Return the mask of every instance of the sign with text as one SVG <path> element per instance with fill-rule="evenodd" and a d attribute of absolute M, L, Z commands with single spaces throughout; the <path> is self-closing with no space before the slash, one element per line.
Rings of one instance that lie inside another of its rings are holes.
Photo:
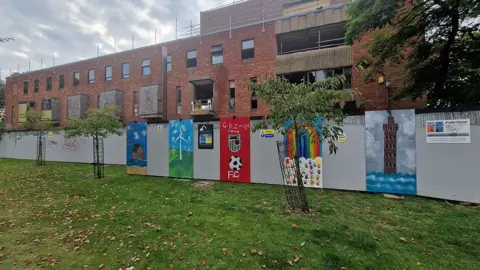
<path fill-rule="evenodd" d="M 271 129 L 263 129 L 265 130 L 261 130 L 260 137 L 263 138 L 274 138 L 275 134 L 275 130 Z"/>
<path fill-rule="evenodd" d="M 470 123 L 470 119 L 458 119 L 456 120 L 433 120 L 427 121 L 426 126 L 426 137 L 427 143 L 471 143 Z"/>
<path fill-rule="evenodd" d="M 237 117 L 235 118 L 221 118 L 220 123 L 220 177 L 223 181 L 251 183 L 250 174 L 250 121 L 249 117 Z"/>
<path fill-rule="evenodd" d="M 213 149 L 214 147 L 214 128 L 213 124 L 199 124 L 198 127 L 198 148 L 201 149 Z"/>

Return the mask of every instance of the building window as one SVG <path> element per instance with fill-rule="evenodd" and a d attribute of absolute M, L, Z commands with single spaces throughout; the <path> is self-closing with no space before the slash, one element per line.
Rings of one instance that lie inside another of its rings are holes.
<path fill-rule="evenodd" d="M 93 69 L 89 69 L 88 72 L 88 83 L 90 84 L 94 84 L 95 80 L 95 70 Z"/>
<path fill-rule="evenodd" d="M 121 67 L 122 73 L 122 79 L 129 78 L 130 76 L 130 64 L 128 63 L 122 63 L 122 69 Z"/>
<path fill-rule="evenodd" d="M 46 81 L 46 85 L 47 91 L 51 91 L 52 89 L 52 77 L 47 77 Z"/>
<path fill-rule="evenodd" d="M 105 67 L 105 81 L 111 81 L 112 79 L 112 67 L 113 66 L 109 65 Z"/>
<path fill-rule="evenodd" d="M 80 72 L 74 72 L 73 75 L 73 86 L 78 86 L 80 83 Z"/>
<path fill-rule="evenodd" d="M 246 40 L 242 41 L 242 50 L 241 54 L 242 60 L 247 59 L 254 58 L 254 40 L 252 39 L 250 40 Z"/>
<path fill-rule="evenodd" d="M 24 81 L 24 85 L 23 94 L 26 95 L 28 94 L 28 89 L 29 85 L 28 87 L 28 81 Z"/>
<path fill-rule="evenodd" d="M 236 110 L 235 109 L 235 80 L 234 82 L 233 80 L 229 82 L 229 109 L 232 111 Z"/>
<path fill-rule="evenodd" d="M 34 82 L 34 92 L 39 92 L 39 79 L 36 79 Z"/>
<path fill-rule="evenodd" d="M 187 55 L 186 66 L 188 68 L 192 68 L 197 66 L 197 51 L 195 50 L 191 50 L 193 51 L 187 51 Z"/>
<path fill-rule="evenodd" d="M 63 74 L 61 75 L 59 75 L 59 88 L 62 89 L 65 87 L 65 75 Z"/>
<path fill-rule="evenodd" d="M 181 93 L 182 95 L 181 91 L 181 87 L 179 85 L 176 89 L 176 98 L 177 110 L 177 114 L 181 114 L 181 106 L 182 98 Z"/>
<path fill-rule="evenodd" d="M 41 110 L 43 111 L 48 110 L 46 111 L 51 110 L 52 110 L 52 100 L 50 99 L 45 99 L 43 100 L 42 101 L 41 106 Z"/>
<path fill-rule="evenodd" d="M 134 117 L 138 116 L 138 93 L 137 91 L 133 91 L 133 115 Z"/>
<path fill-rule="evenodd" d="M 223 45 L 214 45 L 216 46 L 212 46 L 211 51 L 212 64 L 220 64 L 224 62 L 224 56 Z"/>
<path fill-rule="evenodd" d="M 142 60 L 142 75 L 147 76 L 145 75 L 150 75 L 151 73 L 150 59 L 146 59 Z"/>
<path fill-rule="evenodd" d="M 170 55 L 168 55 L 166 61 L 166 68 L 167 72 L 171 72 L 172 70 L 172 56 Z"/>
<path fill-rule="evenodd" d="M 251 91 L 251 109 L 257 109 L 258 107 L 258 101 L 256 93 L 256 91 L 252 90 Z M 257 79 L 258 78 L 254 77 L 250 79 L 251 84 L 255 84 L 257 83 Z"/>

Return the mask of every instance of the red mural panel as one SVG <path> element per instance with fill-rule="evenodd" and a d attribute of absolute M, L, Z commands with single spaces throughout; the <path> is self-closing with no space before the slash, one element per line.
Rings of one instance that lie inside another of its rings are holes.
<path fill-rule="evenodd" d="M 250 121 L 249 117 L 236 117 L 234 118 L 221 118 L 220 123 L 220 177 L 222 181 L 238 182 L 251 183 L 250 174 Z"/>

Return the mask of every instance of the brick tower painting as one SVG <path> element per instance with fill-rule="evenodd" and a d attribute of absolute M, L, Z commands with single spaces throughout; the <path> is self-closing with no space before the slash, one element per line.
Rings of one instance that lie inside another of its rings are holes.
<path fill-rule="evenodd" d="M 390 114 L 387 119 L 387 123 L 383 124 L 384 136 L 384 173 L 389 174 L 396 174 L 397 172 L 396 156 L 397 148 L 397 138 L 398 124 L 395 123 L 395 118 Z"/>

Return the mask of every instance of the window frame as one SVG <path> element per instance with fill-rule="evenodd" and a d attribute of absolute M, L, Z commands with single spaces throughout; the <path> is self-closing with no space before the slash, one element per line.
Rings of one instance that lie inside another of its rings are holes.
<path fill-rule="evenodd" d="M 254 110 L 258 109 L 258 97 L 256 93 L 256 91 L 251 90 L 251 100 L 250 98 L 251 103 L 250 106 L 252 110 Z M 258 80 L 258 78 L 256 77 L 251 77 L 249 81 L 250 81 L 251 84 L 257 84 Z M 255 104 L 255 106 L 252 105 Z"/>
<path fill-rule="evenodd" d="M 124 79 L 129 79 L 130 77 L 130 62 L 122 62 L 121 65 L 121 78 Z M 128 65 L 128 74 L 125 74 L 124 65 Z"/>
<path fill-rule="evenodd" d="M 139 113 L 138 106 L 138 91 L 133 91 L 133 116 L 136 117 L 137 117 Z"/>
<path fill-rule="evenodd" d="M 149 58 L 144 58 L 146 59 L 142 59 L 141 62 L 142 76 L 150 76 L 151 74 L 151 59 Z M 148 65 L 144 65 L 144 61 L 145 61 L 148 60 Z M 145 69 L 148 68 L 148 74 L 145 73 Z"/>
<path fill-rule="evenodd" d="M 197 64 L 197 60 L 198 54 L 197 49 L 193 50 L 190 50 L 186 51 L 186 68 L 196 68 L 198 63 Z M 195 56 L 194 58 L 190 58 L 189 55 L 190 52 L 195 52 Z"/>
<path fill-rule="evenodd" d="M 166 70 L 167 72 L 171 72 L 173 68 L 172 60 L 172 56 L 170 53 L 168 56 L 167 54 L 166 61 Z"/>
<path fill-rule="evenodd" d="M 75 71 L 74 73 L 73 71 L 73 87 L 78 87 L 80 84 L 80 77 L 81 79 L 80 73 L 79 71 Z M 78 80 L 76 77 L 75 79 L 76 75 L 78 75 Z"/>
<path fill-rule="evenodd" d="M 182 88 L 181 86 L 177 86 L 176 89 L 176 102 L 177 110 L 177 114 L 181 114 L 181 110 L 182 98 Z"/>
<path fill-rule="evenodd" d="M 235 80 L 230 80 L 229 83 L 229 110 L 231 111 L 235 111 L 236 99 L 236 89 Z M 232 94 L 233 92 L 233 96 Z M 233 104 L 232 102 L 233 100 Z"/>
<path fill-rule="evenodd" d="M 224 63 L 224 49 L 223 44 L 219 44 L 211 46 L 211 62 L 213 65 L 222 64 Z M 219 62 L 214 62 L 215 57 L 218 57 L 221 56 L 221 61 Z M 218 50 L 214 50 L 214 48 L 218 48 L 219 47 L 221 48 Z"/>
<path fill-rule="evenodd" d="M 39 91 L 40 85 L 40 81 L 39 79 L 35 79 L 34 82 L 34 93 L 38 93 Z"/>
<path fill-rule="evenodd" d="M 255 39 L 247 39 L 241 41 L 241 59 L 243 60 L 254 59 L 255 57 Z M 244 48 L 244 43 L 248 42 L 251 41 L 253 45 L 252 44 L 252 48 Z"/>
<path fill-rule="evenodd" d="M 65 87 L 65 74 L 60 74 L 58 78 L 59 83 L 58 86 L 59 89 L 64 89 Z"/>
<path fill-rule="evenodd" d="M 53 79 L 50 75 L 50 77 L 47 77 L 46 80 L 46 89 L 47 91 L 51 91 L 53 87 Z"/>
<path fill-rule="evenodd" d="M 88 75 L 87 73 L 87 78 L 88 84 L 94 84 L 95 82 L 95 70 L 93 67 L 92 69 L 88 69 L 87 71 Z M 93 72 L 93 78 L 91 78 L 90 73 L 92 70 Z"/>
<path fill-rule="evenodd" d="M 113 70 L 112 65 L 106 65 L 104 69 L 104 72 L 105 82 L 109 82 L 113 80 Z M 107 68 L 110 68 L 110 77 L 107 77 Z"/>
<path fill-rule="evenodd" d="M 28 95 L 29 89 L 29 81 L 24 81 L 23 86 L 23 95 Z"/>

